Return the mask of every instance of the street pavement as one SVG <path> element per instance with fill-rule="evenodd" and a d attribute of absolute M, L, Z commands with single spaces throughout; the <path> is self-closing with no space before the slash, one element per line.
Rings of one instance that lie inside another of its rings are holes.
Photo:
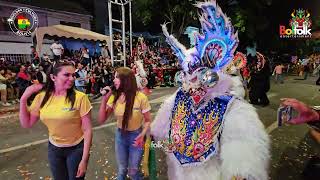
<path fill-rule="evenodd" d="M 303 101 L 311 105 L 319 105 L 320 96 L 319 87 L 314 85 L 316 78 L 310 76 L 308 80 L 295 80 L 296 77 L 291 76 L 285 78 L 285 84 L 276 84 L 272 83 L 271 89 L 268 94 L 270 101 L 270 105 L 265 107 L 255 106 L 260 117 L 272 141 L 271 154 L 272 155 L 269 173 L 270 179 L 275 180 L 288 180 L 286 179 L 300 180 L 303 168 L 312 156 L 319 155 L 320 147 L 310 136 L 308 127 L 306 125 L 277 127 L 276 120 L 276 112 L 279 106 L 280 98 L 287 97 L 293 97 Z M 32 129 L 24 129 L 20 127 L 19 120 L 16 112 L 11 114 L 0 116 L 0 180 L 25 180 L 30 179 L 34 180 L 43 179 L 51 179 L 47 158 L 47 128 L 41 123 L 37 123 Z M 85 179 L 92 180 L 97 179 L 101 180 L 110 179 L 116 179 L 116 170 L 117 168 L 114 151 L 114 141 L 115 121 L 113 118 L 100 127 L 97 122 L 97 115 L 100 102 L 93 102 L 92 119 L 94 128 L 93 135 L 93 145 L 91 149 L 91 155 L 87 173 Z M 164 99 L 174 92 L 177 88 L 156 88 L 149 98 L 152 108 L 152 112 L 153 118 Z M 166 180 L 166 166 L 164 153 L 159 150 L 157 153 L 157 167 L 159 180 Z"/>

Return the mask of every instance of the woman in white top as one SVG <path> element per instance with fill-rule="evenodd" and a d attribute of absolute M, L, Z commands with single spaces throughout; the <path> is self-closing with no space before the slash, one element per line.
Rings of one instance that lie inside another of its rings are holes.
<path fill-rule="evenodd" d="M 85 65 L 88 65 L 90 62 L 89 49 L 88 50 L 85 46 L 82 50 L 81 58 L 84 58 L 82 60 L 84 64 L 85 62 Z"/>

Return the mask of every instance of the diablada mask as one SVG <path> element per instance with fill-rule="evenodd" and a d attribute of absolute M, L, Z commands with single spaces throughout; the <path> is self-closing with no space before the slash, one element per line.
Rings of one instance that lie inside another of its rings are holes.
<path fill-rule="evenodd" d="M 201 9 L 201 11 L 199 19 L 201 24 L 202 32 L 201 34 L 195 34 L 196 43 L 194 47 L 187 49 L 173 36 L 168 33 L 166 26 L 166 24 L 162 25 L 162 29 L 167 41 L 178 58 L 182 70 L 176 74 L 175 79 L 176 84 L 181 86 L 185 92 L 189 92 L 191 96 L 198 97 L 202 97 L 206 93 L 208 88 L 211 88 L 218 82 L 219 78 L 218 74 L 223 71 L 221 70 L 233 61 L 235 49 L 237 48 L 239 41 L 237 32 L 235 32 L 231 23 L 227 16 L 222 12 L 221 8 L 217 5 L 215 0 L 205 2 L 199 2 L 196 6 Z M 197 99 L 194 99 L 197 104 Z"/>

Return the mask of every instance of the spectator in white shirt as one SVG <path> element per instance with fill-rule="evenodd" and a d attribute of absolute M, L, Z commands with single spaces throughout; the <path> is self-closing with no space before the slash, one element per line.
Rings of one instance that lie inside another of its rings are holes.
<path fill-rule="evenodd" d="M 40 64 L 39 69 L 39 70 L 36 75 L 37 79 L 38 80 L 40 84 L 46 84 L 47 80 L 47 76 L 45 72 L 44 71 L 43 65 L 42 67 Z"/>
<path fill-rule="evenodd" d="M 84 68 L 83 70 L 84 65 L 80 63 L 78 63 L 76 71 L 76 75 L 75 86 L 77 90 L 85 93 L 87 82 L 87 72 Z"/>
<path fill-rule="evenodd" d="M 107 45 L 103 46 L 101 50 L 101 54 L 103 58 L 110 58 L 110 53 Z"/>
<path fill-rule="evenodd" d="M 62 55 L 63 55 L 64 51 L 64 49 L 62 45 L 60 44 L 58 40 L 54 40 L 56 41 L 50 46 L 51 51 L 52 50 L 54 57 L 54 61 L 56 61 L 60 60 Z"/>
<path fill-rule="evenodd" d="M 0 70 L 0 85 L 1 101 L 1 105 L 4 106 L 10 106 L 11 104 L 7 102 L 7 87 L 6 82 L 8 79 L 4 77 L 4 70 L 2 67 Z"/>
<path fill-rule="evenodd" d="M 89 49 L 85 47 L 82 49 L 81 59 L 82 58 L 83 58 L 82 61 L 83 62 L 85 66 L 89 64 L 90 62 Z"/>

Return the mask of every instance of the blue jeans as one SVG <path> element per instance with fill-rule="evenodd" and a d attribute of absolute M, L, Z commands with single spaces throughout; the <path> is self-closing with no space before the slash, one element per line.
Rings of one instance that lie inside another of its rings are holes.
<path fill-rule="evenodd" d="M 276 80 L 276 85 L 280 80 L 281 85 L 282 84 L 284 83 L 283 76 L 282 74 L 276 74 L 275 76 Z"/>
<path fill-rule="evenodd" d="M 117 179 L 120 180 L 125 180 L 126 178 L 127 172 L 128 174 L 132 180 L 141 180 L 142 176 L 139 171 L 139 167 L 142 159 L 143 151 L 144 153 L 143 148 L 138 147 L 134 147 L 133 144 L 136 137 L 142 132 L 142 128 L 139 129 L 134 131 L 127 131 L 126 133 L 122 133 L 120 128 L 119 130 L 119 127 L 116 131 L 115 140 L 115 151 L 118 167 L 118 175 Z"/>
<path fill-rule="evenodd" d="M 306 80 L 308 76 L 309 72 L 304 72 L 304 78 L 302 79 Z"/>
<path fill-rule="evenodd" d="M 50 167 L 54 180 L 84 180 L 84 176 L 80 178 L 76 178 L 77 170 L 78 170 L 78 166 L 82 158 L 83 150 L 83 141 L 77 145 L 70 147 L 58 147 L 54 145 L 49 142 L 48 145 L 48 158 L 50 166 Z"/>

